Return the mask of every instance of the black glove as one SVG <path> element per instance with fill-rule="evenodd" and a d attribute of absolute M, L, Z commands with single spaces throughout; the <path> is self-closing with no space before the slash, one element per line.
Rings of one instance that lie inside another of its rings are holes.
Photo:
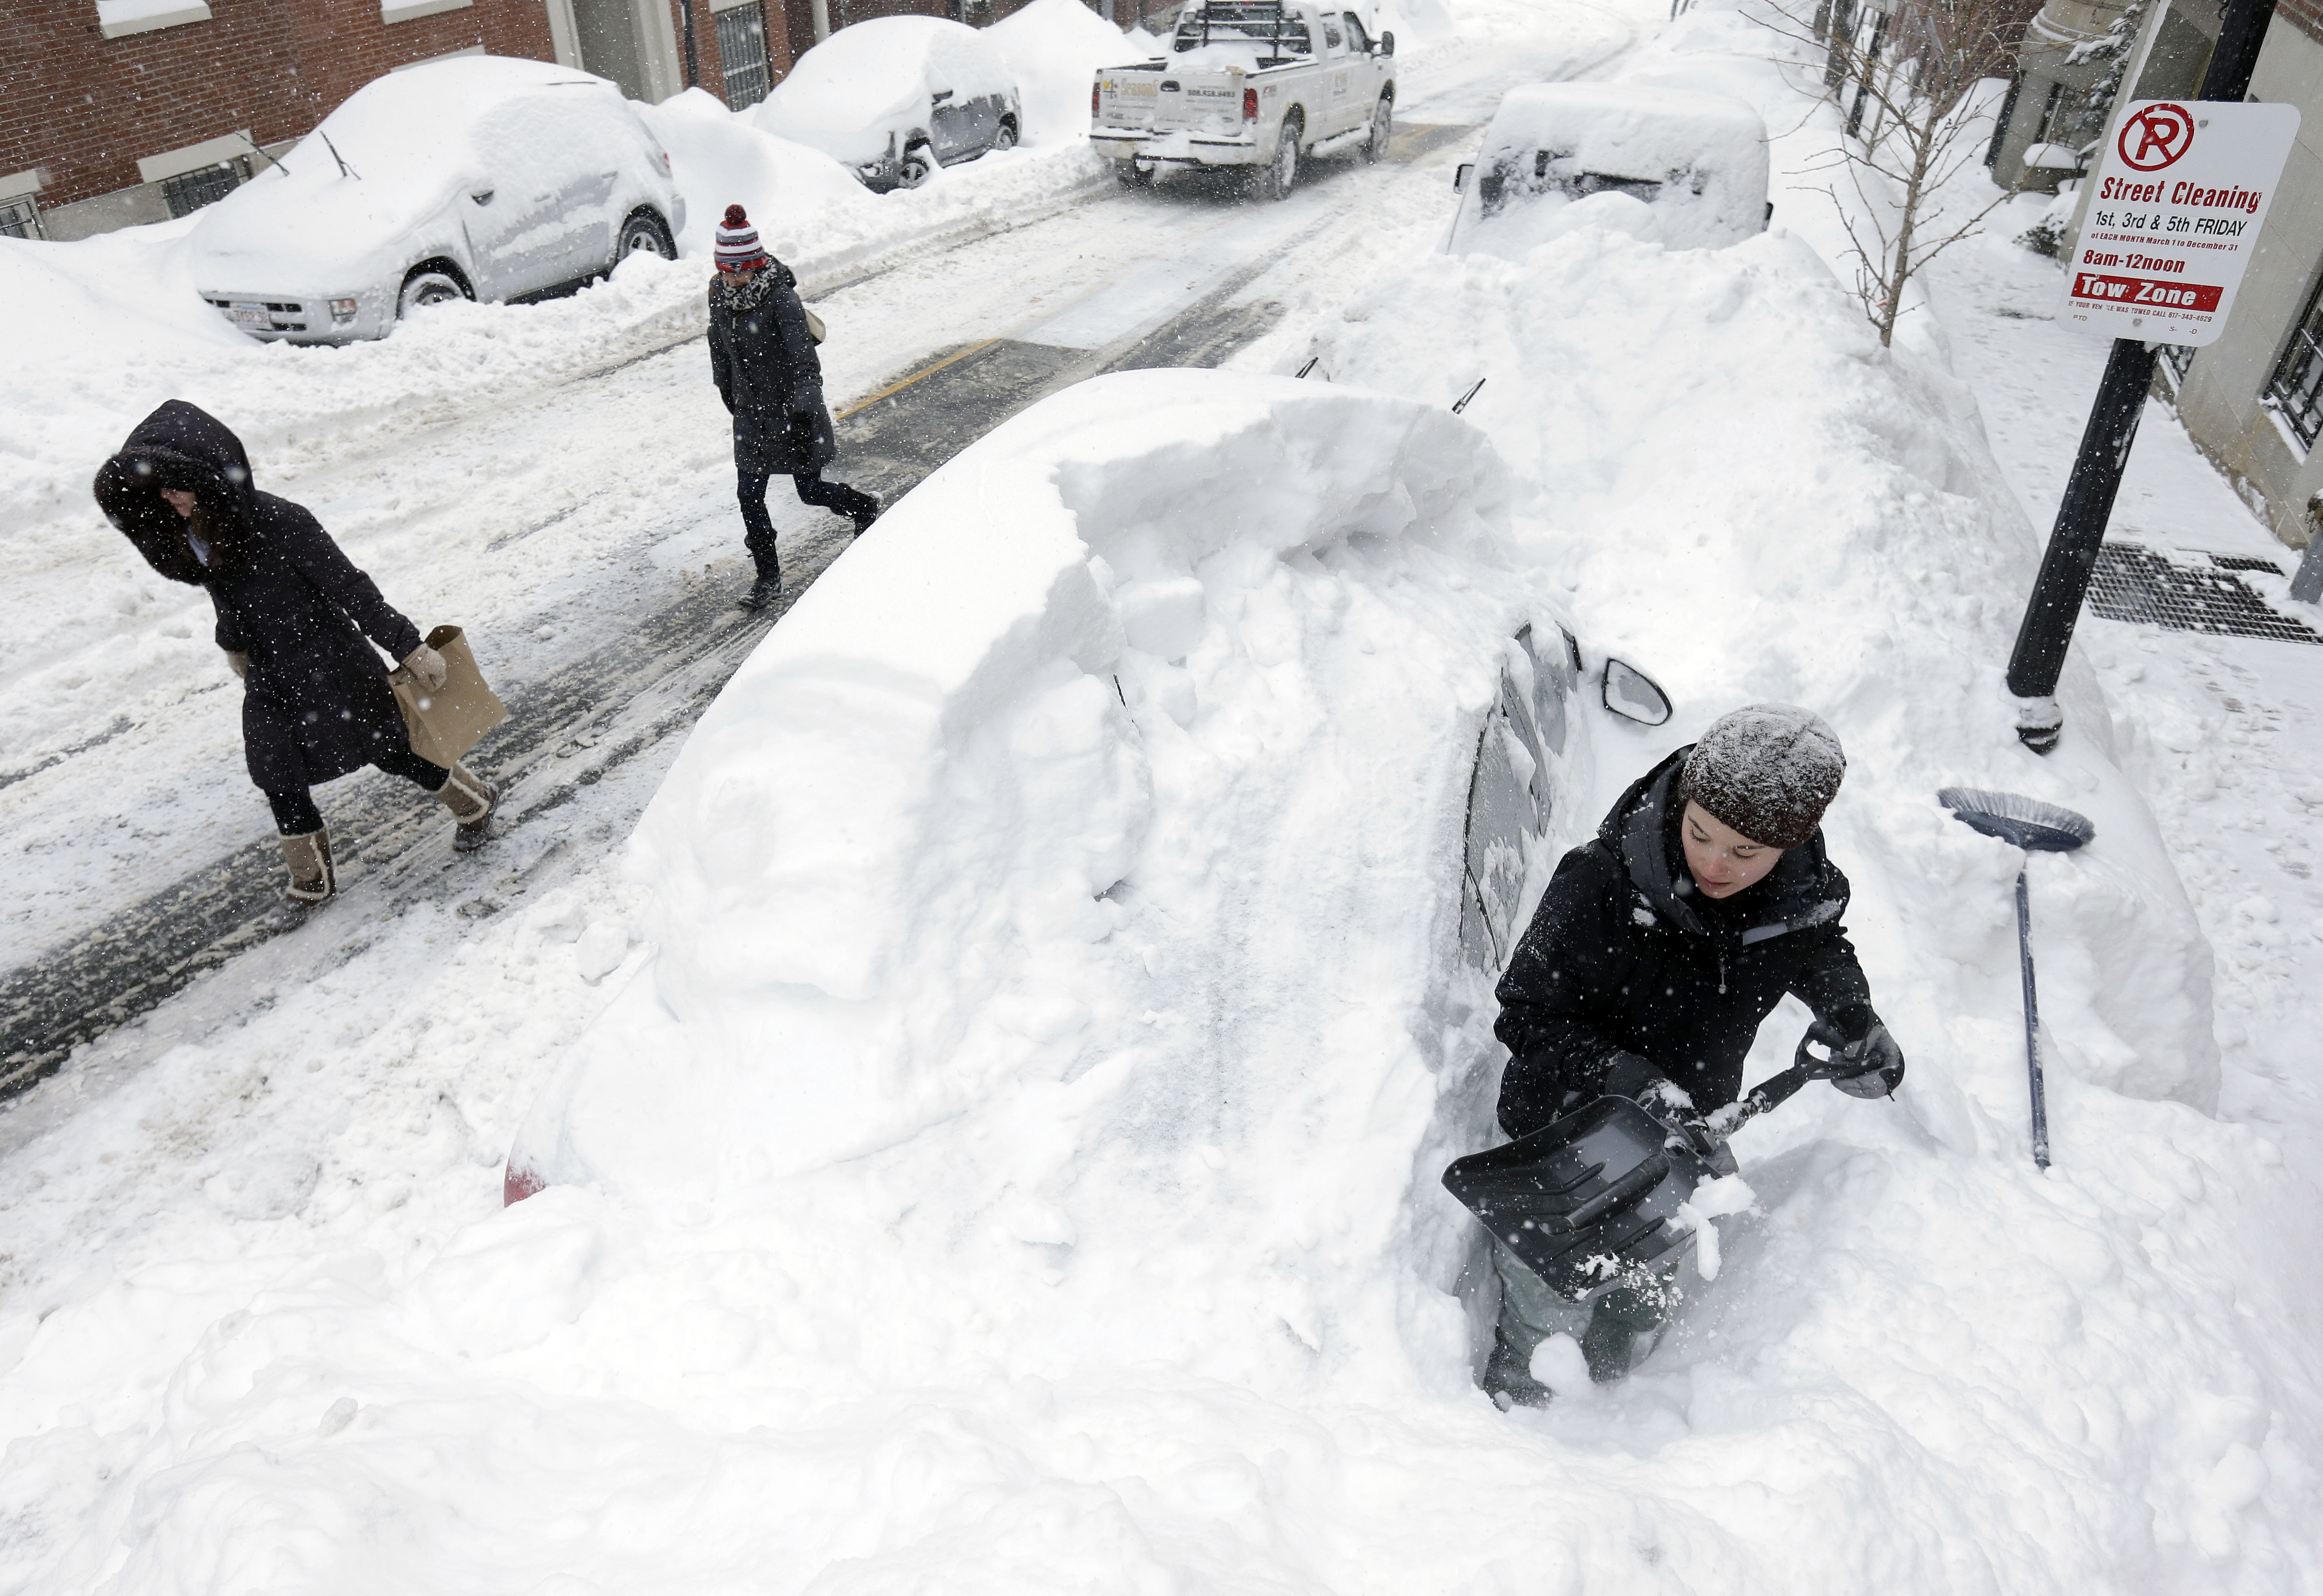
<path fill-rule="evenodd" d="M 1859 1005 L 1826 1019 L 1817 1018 L 1808 1035 L 1833 1050 L 1832 1084 L 1850 1096 L 1868 1099 L 1891 1096 L 1906 1071 L 1904 1056 L 1881 1021 L 1867 1005 Z"/>
<path fill-rule="evenodd" d="M 1656 1074 L 1649 1083 L 1633 1096 L 1644 1111 L 1670 1133 L 1669 1145 L 1680 1146 L 1705 1159 L 1713 1159 L 1722 1145 L 1696 1108 L 1689 1094 L 1665 1077 Z"/>

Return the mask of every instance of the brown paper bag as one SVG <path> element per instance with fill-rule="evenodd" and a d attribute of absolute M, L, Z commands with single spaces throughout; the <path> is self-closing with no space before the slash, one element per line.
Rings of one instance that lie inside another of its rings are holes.
<path fill-rule="evenodd" d="M 408 728 L 413 753 L 448 770 L 488 732 L 508 719 L 507 709 L 484 682 L 460 627 L 445 625 L 432 629 L 426 643 L 444 657 L 449 672 L 444 687 L 431 692 L 403 666 L 390 672 L 390 683 Z"/>

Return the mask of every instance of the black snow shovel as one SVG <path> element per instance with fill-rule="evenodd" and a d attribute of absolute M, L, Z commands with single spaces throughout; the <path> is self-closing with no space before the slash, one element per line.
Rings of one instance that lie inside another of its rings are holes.
<path fill-rule="evenodd" d="M 1699 1183 L 1723 1172 L 1712 1167 L 1712 1156 L 1740 1125 L 1786 1101 L 1809 1081 L 1843 1072 L 1837 1059 L 1810 1051 L 1811 1037 L 1801 1041 L 1793 1064 L 1705 1122 L 1710 1146 L 1698 1146 L 1660 1123 L 1632 1098 L 1606 1096 L 1520 1139 L 1454 1161 L 1443 1175 L 1444 1185 L 1553 1290 L 1575 1304 L 1660 1271 L 1691 1232 L 1673 1226 L 1679 1205 L 1692 1198 Z"/>
<path fill-rule="evenodd" d="M 2078 812 L 2022 795 L 1951 786 L 1939 792 L 1939 802 L 1970 829 L 2015 845 L 2025 853 L 2015 883 L 2015 905 L 2018 929 L 2031 1114 L 2033 1155 L 2039 1169 L 2051 1167 L 2043 1068 L 2040 1058 L 2034 969 L 2029 937 L 2029 900 L 2027 874 L 2031 852 L 2069 852 L 2079 848 L 2094 838 L 2094 824 Z"/>

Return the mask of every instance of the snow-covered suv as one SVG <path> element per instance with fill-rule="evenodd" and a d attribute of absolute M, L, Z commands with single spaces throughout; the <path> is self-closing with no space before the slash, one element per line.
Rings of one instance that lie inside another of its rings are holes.
<path fill-rule="evenodd" d="M 418 306 L 457 298 L 508 301 L 601 275 L 630 252 L 647 249 L 672 260 L 686 213 L 665 151 L 613 83 L 547 62 L 486 57 L 449 59 L 387 75 L 360 88 L 280 161 L 203 213 L 186 242 L 193 279 L 203 298 L 243 332 L 262 339 L 329 344 L 386 335 L 400 316 Z"/>

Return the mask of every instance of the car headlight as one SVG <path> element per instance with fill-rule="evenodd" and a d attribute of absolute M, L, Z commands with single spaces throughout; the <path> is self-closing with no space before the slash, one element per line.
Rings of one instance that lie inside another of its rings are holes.
<path fill-rule="evenodd" d="M 342 325 L 352 322 L 356 316 L 358 301 L 353 298 L 332 298 L 328 302 L 332 319 L 335 325 Z"/>

